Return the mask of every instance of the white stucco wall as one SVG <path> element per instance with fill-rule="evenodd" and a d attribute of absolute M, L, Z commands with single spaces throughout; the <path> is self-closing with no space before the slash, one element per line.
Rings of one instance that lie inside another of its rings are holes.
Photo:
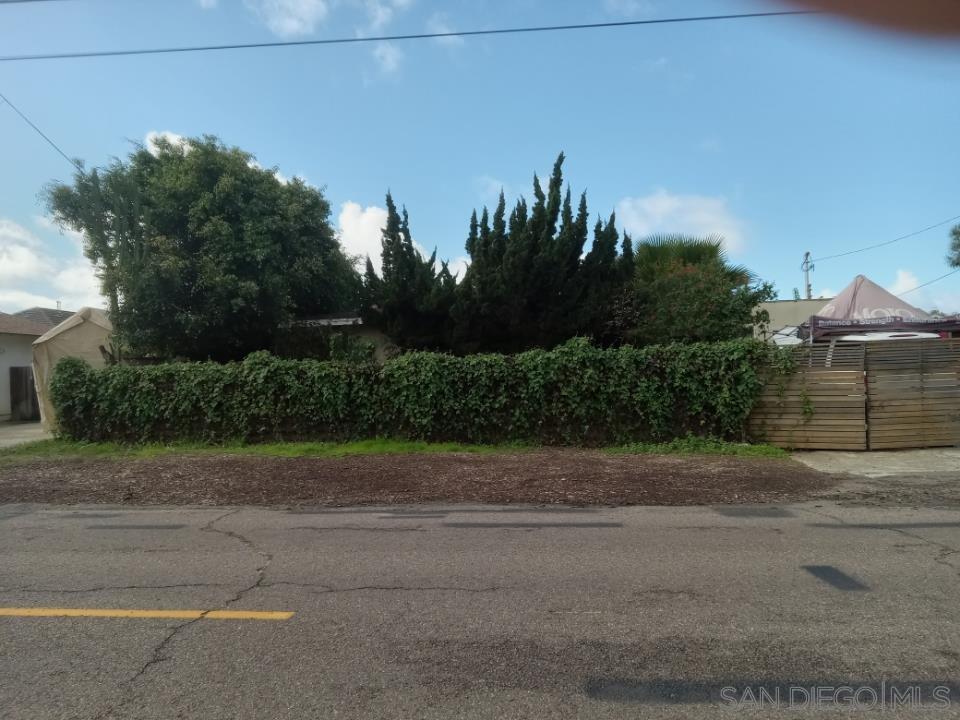
<path fill-rule="evenodd" d="M 32 343 L 36 338 L 32 336 L 0 333 L 0 421 L 10 420 L 11 412 L 10 381 L 10 368 L 31 366 L 33 361 Z"/>

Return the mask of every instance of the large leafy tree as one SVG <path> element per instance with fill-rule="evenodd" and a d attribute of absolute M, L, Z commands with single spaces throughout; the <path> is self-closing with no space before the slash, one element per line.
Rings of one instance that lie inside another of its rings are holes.
<path fill-rule="evenodd" d="M 161 139 L 152 149 L 137 147 L 125 161 L 117 160 L 105 168 L 77 172 L 72 183 L 52 185 L 46 194 L 49 207 L 57 221 L 83 234 L 86 254 L 98 271 L 120 341 L 135 353 L 167 358 L 230 359 L 272 346 L 277 330 L 295 317 L 356 307 L 361 280 L 343 252 L 329 223 L 330 206 L 320 191 L 297 179 L 282 183 L 272 171 L 258 167 L 250 154 L 207 136 L 175 144 Z"/>
<path fill-rule="evenodd" d="M 444 261 L 437 271 L 436 250 L 428 257 L 423 258 L 413 240 L 406 209 L 399 211 L 389 191 L 386 196 L 387 214 L 386 226 L 382 230 L 381 246 L 382 266 L 381 276 L 376 273 L 371 261 L 367 258 L 362 295 L 362 309 L 366 321 L 383 330 L 394 342 L 403 347 L 422 349 L 444 349 L 448 347 L 450 313 L 453 301 L 456 282 Z"/>

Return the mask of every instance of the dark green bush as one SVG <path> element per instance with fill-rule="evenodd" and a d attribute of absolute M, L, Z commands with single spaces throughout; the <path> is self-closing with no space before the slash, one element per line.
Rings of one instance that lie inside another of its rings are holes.
<path fill-rule="evenodd" d="M 151 366 L 114 366 L 95 371 L 81 361 L 66 358 L 56 367 L 51 388 L 62 434 L 70 438 L 94 441 L 320 439 L 353 439 L 383 436 L 424 440 L 478 442 L 523 441 L 570 444 L 599 444 L 665 440 L 692 435 L 740 439 L 773 351 L 765 344 L 749 341 L 600 349 L 578 338 L 550 351 L 531 351 L 516 355 L 476 355 L 463 357 L 423 352 L 405 354 L 382 365 L 282 359 L 261 351 L 235 363 L 175 363 Z"/>
<path fill-rule="evenodd" d="M 345 331 L 328 327 L 306 326 L 295 325 L 279 331 L 273 347 L 274 354 L 281 358 L 326 360 L 361 363 L 373 361 L 376 347 L 373 342 L 365 338 L 352 335 Z"/>

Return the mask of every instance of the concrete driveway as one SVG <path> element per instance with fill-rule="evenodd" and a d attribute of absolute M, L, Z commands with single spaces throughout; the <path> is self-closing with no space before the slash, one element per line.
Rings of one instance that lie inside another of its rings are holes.
<path fill-rule="evenodd" d="M 639 718 L 807 717 L 805 710 L 819 694 L 817 717 L 846 716 L 854 690 L 861 707 L 885 708 L 889 717 L 958 717 L 960 705 L 960 509 L 861 507 L 819 501 L 787 506 L 586 509 L 444 506 L 300 510 L 11 505 L 0 507 L 0 688 L 5 716 L 20 718 Z M 756 705 L 761 689 L 778 704 Z M 891 711 L 893 687 L 901 704 Z"/>
<path fill-rule="evenodd" d="M 892 450 L 864 452 L 830 451 L 816 451 L 798 452 L 793 454 L 794 459 L 818 471 L 830 473 L 842 473 L 874 478 L 901 476 L 911 474 L 930 474 L 953 473 L 960 479 L 960 447 L 905 450 Z"/>
<path fill-rule="evenodd" d="M 22 423 L 18 422 L 0 422 L 0 448 L 9 447 L 29 442 L 50 438 L 52 435 L 44 430 L 41 423 L 37 422 Z"/>
<path fill-rule="evenodd" d="M 902 450 L 863 452 L 823 451 L 795 453 L 792 458 L 816 470 L 843 476 L 835 489 L 824 494 L 824 498 L 845 505 L 888 507 L 922 507 L 960 510 L 960 448 L 941 448 L 937 449 Z"/>

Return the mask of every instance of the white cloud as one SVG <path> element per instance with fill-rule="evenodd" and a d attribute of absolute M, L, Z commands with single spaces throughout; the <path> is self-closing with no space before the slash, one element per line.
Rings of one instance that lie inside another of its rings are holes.
<path fill-rule="evenodd" d="M 428 19 L 427 26 L 428 33 L 447 33 L 454 32 L 454 28 L 450 25 L 446 14 L 441 12 L 436 12 Z M 462 46 L 465 41 L 463 37 L 455 36 L 434 38 L 434 42 L 449 47 L 453 47 Z"/>
<path fill-rule="evenodd" d="M 819 298 L 832 298 L 836 297 L 837 293 L 833 289 L 829 288 L 822 288 L 819 292 L 816 297 Z"/>
<path fill-rule="evenodd" d="M 310 0 L 244 0 L 246 7 L 258 16 L 270 31 L 281 37 L 292 37 L 312 34 L 328 17 L 332 8 L 345 5 L 354 9 L 362 9 L 366 16 L 366 22 L 363 28 L 357 28 L 358 35 L 367 35 L 380 32 L 393 22 L 397 13 L 412 6 L 412 0 Z M 217 0 L 198 0 L 203 7 L 212 7 L 216 5 Z"/>
<path fill-rule="evenodd" d="M 328 15 L 329 7 L 327 0 L 245 0 L 246 6 L 256 14 L 274 34 L 283 37 L 289 37 L 312 34 L 316 28 Z"/>
<path fill-rule="evenodd" d="M 359 38 L 383 33 L 389 24 L 393 22 L 397 13 L 405 10 L 412 5 L 413 0 L 362 0 L 367 17 L 367 23 L 365 27 L 356 27 L 356 33 Z M 395 74 L 399 69 L 404 53 L 398 46 L 388 42 L 380 42 L 375 45 L 372 51 L 373 56 L 383 74 L 390 75 Z M 367 85 L 371 84 L 372 78 L 365 76 L 364 81 Z"/>
<path fill-rule="evenodd" d="M 466 270 L 470 263 L 470 259 L 465 256 L 460 256 L 448 262 L 448 268 L 450 273 L 455 276 L 458 282 L 463 280 Z"/>
<path fill-rule="evenodd" d="M 82 255 L 82 239 L 79 234 L 68 230 L 61 231 L 51 219 L 44 217 L 35 217 L 36 225 L 49 233 L 55 231 L 69 240 L 69 253 L 65 256 L 57 252 L 56 242 L 42 239 L 26 228 L 9 219 L 0 218 L 0 310 L 14 311 L 37 305 L 53 307 L 60 300 L 64 308 L 73 310 L 86 305 L 103 306 L 104 302 L 99 291 L 99 283 L 90 264 Z"/>
<path fill-rule="evenodd" d="M 48 296 L 34 293 L 27 291 L 12 289 L 0 289 L 0 307 L 2 311 L 11 313 L 37 306 L 52 308 L 56 307 L 56 301 Z M 68 306 L 63 306 L 67 309 L 75 309 Z"/>
<path fill-rule="evenodd" d="M 145 135 L 144 146 L 152 155 L 157 156 L 159 152 L 157 141 L 161 139 L 165 140 L 174 146 L 179 146 L 184 148 L 185 152 L 189 152 L 190 147 L 187 138 L 179 134 L 169 131 L 161 131 L 151 130 Z"/>
<path fill-rule="evenodd" d="M 101 307 L 105 304 L 100 292 L 100 283 L 91 264 L 85 260 L 75 260 L 57 272 L 51 280 L 52 286 L 58 291 L 64 307 L 72 309 L 78 309 L 86 306 Z"/>
<path fill-rule="evenodd" d="M 197 0 L 197 1 L 201 8 L 206 9 L 212 9 L 216 7 L 218 0 Z"/>
<path fill-rule="evenodd" d="M 382 72 L 386 74 L 393 74 L 397 72 L 403 57 L 403 51 L 393 43 L 387 42 L 379 42 L 373 50 L 373 56 L 377 61 Z"/>
<path fill-rule="evenodd" d="M 903 293 L 916 287 L 922 283 L 919 279 L 912 271 L 898 268 L 895 281 L 889 286 L 886 289 L 893 294 L 898 296 Z"/>
<path fill-rule="evenodd" d="M 0 282 L 5 283 L 14 282 L 43 275 L 49 271 L 49 265 L 31 249 L 20 245 L 8 245 L 0 244 Z"/>
<path fill-rule="evenodd" d="M 395 11 L 404 9 L 410 4 L 401 1 L 397 2 L 390 0 L 365 0 L 364 4 L 368 20 L 368 29 L 370 33 L 381 31 L 392 22 Z"/>
<path fill-rule="evenodd" d="M 40 244 L 39 239 L 27 229 L 8 219 L 0 218 L 0 242 L 24 245 L 34 247 Z"/>
<path fill-rule="evenodd" d="M 496 203 L 502 190 L 506 196 L 511 195 L 510 190 L 507 184 L 495 177 L 488 175 L 482 175 L 475 178 L 475 183 L 478 193 L 484 201 L 490 204 Z"/>
<path fill-rule="evenodd" d="M 919 304 L 922 309 L 929 310 L 936 309 L 946 314 L 960 314 L 960 288 L 954 287 L 938 288 L 934 286 L 929 289 L 925 288 L 907 296 L 911 303 L 915 305 Z"/>
<path fill-rule="evenodd" d="M 350 255 L 359 256 L 363 263 L 368 256 L 379 274 L 382 268 L 381 249 L 381 231 L 386 226 L 387 216 L 386 209 L 375 206 L 364 208 L 356 202 L 348 201 L 342 205 L 338 220 L 340 241 L 345 251 Z"/>
<path fill-rule="evenodd" d="M 78 253 L 82 254 L 84 247 L 84 241 L 83 234 L 69 228 L 59 226 L 51 217 L 38 215 L 33 217 L 35 224 L 39 227 L 47 231 L 57 233 L 67 238 L 73 244 L 74 248 Z"/>
<path fill-rule="evenodd" d="M 307 179 L 299 175 L 288 176 L 279 171 L 276 167 L 266 168 L 256 160 L 251 160 L 247 163 L 249 167 L 259 170 L 265 170 L 273 174 L 276 179 L 281 183 L 285 185 L 289 184 L 294 179 L 298 179 L 307 184 Z"/>
<path fill-rule="evenodd" d="M 0 218 L 0 284 L 14 284 L 37 277 L 41 277 L 50 272 L 50 264 L 39 254 L 40 242 L 29 230 L 10 220 Z"/>
<path fill-rule="evenodd" d="M 412 0 L 364 0 L 364 4 L 368 19 L 368 28 L 370 32 L 374 32 L 382 30 L 393 21 L 394 17 L 397 12 L 406 10 L 413 4 Z"/>
<path fill-rule="evenodd" d="M 389 25 L 394 22 L 398 14 L 406 10 L 413 4 L 413 0 L 244 0 L 245 6 L 258 17 L 272 33 L 281 37 L 288 38 L 313 34 L 322 23 L 327 20 L 332 10 L 346 8 L 355 12 L 362 12 L 365 17 L 359 22 L 354 23 L 356 37 L 367 37 L 384 33 Z M 404 53 L 400 48 L 388 42 L 380 42 L 373 47 L 372 54 L 382 72 L 389 75 L 398 72 Z M 203 8 L 216 6 L 217 0 L 198 0 Z M 369 84 L 371 78 L 364 76 L 364 84 Z"/>
<path fill-rule="evenodd" d="M 617 216 L 624 228 L 636 238 L 658 233 L 677 233 L 703 236 L 716 234 L 724 237 L 724 244 L 728 251 L 739 252 L 744 246 L 742 222 L 728 209 L 726 198 L 714 196 L 672 194 L 664 189 L 660 189 L 646 196 L 622 198 L 616 205 Z"/>
<path fill-rule="evenodd" d="M 388 214 L 385 208 L 374 206 L 363 207 L 355 202 L 350 201 L 343 203 L 338 219 L 338 236 L 346 254 L 358 257 L 358 266 L 362 271 L 368 256 L 377 274 L 382 273 L 382 262 L 381 249 L 382 229 L 386 226 Z M 451 273 L 462 279 L 470 259 L 462 256 L 449 261 L 448 266 Z M 414 241 L 413 245 L 422 258 L 427 259 L 431 254 L 419 243 Z M 441 261 L 438 257 L 434 265 L 438 272 L 441 267 Z"/>
<path fill-rule="evenodd" d="M 406 10 L 413 4 L 413 0 L 244 0 L 245 6 L 252 12 L 276 35 L 286 38 L 313 34 L 328 17 L 332 10 L 343 8 L 362 12 L 365 17 L 362 21 L 354 23 L 356 37 L 366 37 L 384 33 L 389 25 L 394 22 L 398 14 Z M 404 54 L 400 48 L 388 42 L 380 42 L 375 45 L 371 52 L 380 69 L 384 74 L 391 75 L 398 71 Z M 203 8 L 216 6 L 217 0 L 198 0 Z M 370 84 L 371 78 L 364 73 L 364 84 Z"/>
<path fill-rule="evenodd" d="M 936 309 L 946 314 L 960 313 L 960 289 L 956 281 L 956 276 L 952 276 L 938 283 L 917 289 L 915 292 L 908 292 L 925 282 L 909 269 L 897 269 L 895 278 L 892 284 L 886 286 L 887 290 L 912 305 L 927 311 Z"/>
<path fill-rule="evenodd" d="M 625 17 L 649 16 L 654 14 L 654 8 L 652 3 L 647 0 L 605 0 L 604 5 L 606 11 L 610 14 Z"/>

